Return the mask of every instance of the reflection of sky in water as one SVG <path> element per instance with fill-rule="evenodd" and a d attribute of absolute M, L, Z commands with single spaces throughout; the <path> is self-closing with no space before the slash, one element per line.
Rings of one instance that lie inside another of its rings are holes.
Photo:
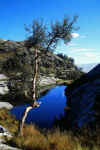
<path fill-rule="evenodd" d="M 58 119 L 60 114 L 64 114 L 64 108 L 66 105 L 66 98 L 64 94 L 64 89 L 65 91 L 66 86 L 57 86 L 57 87 L 52 89 L 44 96 L 37 100 L 42 102 L 42 104 L 40 106 L 40 107 L 32 109 L 29 113 L 26 119 L 27 124 L 32 122 L 37 124 L 41 126 L 39 127 L 47 127 L 47 128 L 52 126 L 53 121 L 55 118 L 56 116 Z M 14 107 L 11 111 L 12 114 L 15 114 L 17 119 L 20 120 L 22 117 L 25 109 L 27 105 L 23 105 L 25 106 L 20 106 Z"/>

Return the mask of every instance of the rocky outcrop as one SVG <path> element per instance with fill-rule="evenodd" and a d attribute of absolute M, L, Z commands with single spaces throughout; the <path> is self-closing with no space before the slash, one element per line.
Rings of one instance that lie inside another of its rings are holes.
<path fill-rule="evenodd" d="M 8 89 L 6 83 L 3 82 L 5 81 L 0 81 L 2 84 L 0 88 L 0 94 L 6 94 L 6 92 L 9 88 L 9 93 L 7 93 L 14 96 L 11 96 L 11 99 L 16 97 L 16 93 L 18 93 L 18 95 L 25 95 L 31 96 L 32 94 L 31 90 L 29 89 L 32 89 L 32 83 L 34 71 L 34 67 L 35 63 L 34 64 L 35 57 L 34 48 L 30 48 L 30 49 L 25 46 L 25 41 L 20 42 L 16 41 L 4 40 L 0 39 L 0 72 L 1 74 L 5 74 L 8 78 Z M 63 56 L 62 54 L 58 55 L 55 54 L 51 51 L 47 51 L 39 49 L 38 51 L 38 55 L 40 56 L 38 60 L 39 64 L 39 68 L 38 79 L 39 79 L 37 85 L 41 85 L 39 86 L 41 87 L 37 86 L 37 89 L 46 86 L 54 84 L 58 81 L 58 77 L 61 80 L 74 80 L 82 75 L 82 72 L 75 66 L 74 62 L 75 61 L 67 56 Z M 37 93 L 38 95 L 40 94 L 38 93 Z"/>
<path fill-rule="evenodd" d="M 4 108 L 3 107 L 5 108 L 10 109 L 14 106 L 9 103 L 5 101 L 4 103 L 4 100 L 2 98 L 2 96 L 8 94 L 9 91 L 8 86 L 8 81 L 7 83 L 8 79 L 7 76 L 3 75 L 5 74 L 0 74 L 0 108 Z"/>
<path fill-rule="evenodd" d="M 44 76 L 40 76 L 40 84 L 39 82 L 40 86 L 52 85 L 53 83 L 54 85 L 58 82 L 56 81 L 59 81 L 59 79 L 52 76 L 51 77 L 49 76 L 50 77 Z"/>
<path fill-rule="evenodd" d="M 22 150 L 14 147 L 9 146 L 5 144 L 0 143 L 0 150 Z"/>
<path fill-rule="evenodd" d="M 24 72 L 24 75 L 31 76 L 32 76 L 33 73 L 34 61 L 33 61 L 35 58 L 34 52 L 34 48 L 27 49 L 25 46 L 25 41 L 20 42 L 16 41 L 4 40 L 0 39 L 0 72 L 3 72 L 8 75 L 10 74 L 15 75 L 16 73 L 20 73 Z M 78 75 L 78 78 L 81 74 L 81 72 L 75 65 L 73 59 L 70 58 L 66 56 L 61 55 L 57 55 L 55 54 L 51 51 L 46 51 L 42 49 L 43 50 L 39 49 L 41 50 L 38 50 L 38 55 L 43 57 L 39 57 L 40 74 L 41 73 L 42 73 L 47 76 L 50 74 L 52 74 L 58 78 L 65 79 L 66 79 L 67 76 L 67 80 L 76 78 Z M 76 75 L 73 75 L 74 74 Z"/>
<path fill-rule="evenodd" d="M 69 109 L 68 108 L 67 115 L 67 122 L 69 127 L 80 127 L 91 124 L 94 125 L 98 122 L 97 121 L 99 122 L 98 125 L 100 126 L 100 121 L 99 121 L 100 115 L 100 109 L 99 111 L 100 105 L 100 64 L 99 64 L 88 73 L 82 76 L 81 78 L 77 80 L 68 87 L 65 92 L 67 97 L 67 105 Z"/>
<path fill-rule="evenodd" d="M 7 102 L 0 102 L 0 109 L 3 108 L 12 109 L 13 107 L 14 106 Z"/>
<path fill-rule="evenodd" d="M 0 137 L 5 136 L 12 137 L 10 133 L 9 133 L 7 129 L 6 129 L 2 126 L 0 124 Z"/>
<path fill-rule="evenodd" d="M 2 95 L 7 94 L 9 90 L 7 84 L 7 78 L 8 80 L 7 76 L 3 75 L 5 74 L 0 74 L 0 95 Z"/>
<path fill-rule="evenodd" d="M 7 145 L 6 142 L 3 137 L 6 137 L 11 138 L 12 136 L 8 131 L 8 130 L 4 128 L 4 127 L 0 125 L 0 150 L 20 150 L 20 149 Z"/>

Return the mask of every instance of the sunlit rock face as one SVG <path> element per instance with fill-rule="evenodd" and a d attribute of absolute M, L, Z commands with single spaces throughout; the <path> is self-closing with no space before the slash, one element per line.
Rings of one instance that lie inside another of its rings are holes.
<path fill-rule="evenodd" d="M 13 105 L 12 105 L 8 102 L 0 102 L 0 109 L 3 108 L 12 109 L 13 107 Z M 2 99 L 0 100 L 2 101 Z"/>
<path fill-rule="evenodd" d="M 4 95 L 4 94 L 8 93 L 9 90 L 7 84 L 7 78 L 4 74 L 0 74 L 0 95 Z"/>
<path fill-rule="evenodd" d="M 67 105 L 70 108 L 67 113 L 67 121 L 69 126 L 72 127 L 79 127 L 79 128 L 83 126 L 89 124 L 87 125 L 91 124 L 96 123 L 94 122 L 98 120 L 98 116 L 100 119 L 100 110 L 97 108 L 100 108 L 100 64 L 98 65 L 88 73 L 84 75 L 79 79 L 77 80 L 66 89 L 66 94 L 68 99 L 67 101 Z"/>

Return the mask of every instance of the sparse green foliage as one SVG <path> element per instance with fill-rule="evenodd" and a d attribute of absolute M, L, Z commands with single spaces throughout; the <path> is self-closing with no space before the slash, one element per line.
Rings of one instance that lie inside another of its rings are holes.
<path fill-rule="evenodd" d="M 33 95 L 32 98 L 34 100 L 36 100 L 36 88 L 38 73 L 38 65 L 39 61 L 38 59 L 40 55 L 38 57 L 38 50 L 45 50 L 46 54 L 48 50 L 53 50 L 55 49 L 57 45 L 60 40 L 63 40 L 66 44 L 71 41 L 72 37 L 72 33 L 74 29 L 75 31 L 74 24 L 77 20 L 77 16 L 75 16 L 71 22 L 66 16 L 62 21 L 63 22 L 57 21 L 49 26 L 52 27 L 49 29 L 43 22 L 43 21 L 34 20 L 31 26 L 32 27 L 25 27 L 26 31 L 30 34 L 25 42 L 25 46 L 28 48 L 28 52 L 32 54 L 29 49 L 33 47 L 35 50 L 35 59 L 33 59 L 33 63 L 31 64 L 35 64 L 34 69 L 33 79 L 32 90 Z"/>
<path fill-rule="evenodd" d="M 59 40 L 63 40 L 66 44 L 71 41 L 72 37 L 71 33 L 75 30 L 77 29 L 74 26 L 75 22 L 76 22 L 78 17 L 76 16 L 75 15 L 71 21 L 68 17 L 63 17 L 65 18 L 61 20 L 63 21 L 58 21 L 58 19 L 55 23 L 51 23 L 50 25 L 50 29 L 45 23 L 44 25 L 43 20 L 34 20 L 31 26 L 26 26 L 25 24 L 25 28 L 29 35 L 26 41 L 25 42 L 25 46 L 30 48 L 31 47 L 32 47 L 45 50 L 54 50 L 57 45 L 59 41 Z"/>
<path fill-rule="evenodd" d="M 72 37 L 71 33 L 73 32 L 74 29 L 75 31 L 74 24 L 76 22 L 77 18 L 77 16 L 74 16 L 72 21 L 70 21 L 68 17 L 66 17 L 61 21 L 63 22 L 58 21 L 58 20 L 54 23 L 51 24 L 51 31 L 47 33 L 49 33 L 47 37 L 48 37 L 48 42 L 47 49 L 50 49 L 48 48 L 52 49 L 56 48 L 57 44 L 58 44 L 59 40 L 63 40 L 65 43 L 66 44 L 71 41 Z"/>
<path fill-rule="evenodd" d="M 25 46 L 31 48 L 32 47 L 37 48 L 41 49 L 39 48 L 45 47 L 46 39 L 47 41 L 46 36 L 46 27 L 43 23 L 43 21 L 34 20 L 30 28 L 30 25 L 29 27 L 25 25 L 25 29 L 29 34 L 30 35 L 26 41 L 25 42 Z"/>

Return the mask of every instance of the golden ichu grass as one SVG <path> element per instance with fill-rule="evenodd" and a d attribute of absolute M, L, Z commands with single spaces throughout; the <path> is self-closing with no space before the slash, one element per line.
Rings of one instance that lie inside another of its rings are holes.
<path fill-rule="evenodd" d="M 52 130 L 54 129 L 47 131 L 41 131 L 34 125 L 25 125 L 23 131 L 23 136 L 20 135 L 19 130 L 19 123 L 20 122 L 16 121 L 15 117 L 12 117 L 8 110 L 4 108 L 2 109 L 0 109 L 0 124 L 2 125 L 10 131 L 13 136 L 12 138 L 6 139 L 7 144 L 14 145 L 19 148 L 21 149 L 28 150 L 100 150 L 100 145 L 98 144 L 97 146 L 94 142 L 94 138 L 93 140 L 92 138 L 90 142 L 89 139 L 85 137 L 80 135 L 76 137 L 77 136 L 74 136 L 72 132 L 63 131 L 62 133 L 59 129 Z M 99 138 L 100 136 L 98 136 L 98 142 L 100 138 Z M 89 145 L 92 144 L 92 146 Z"/>
<path fill-rule="evenodd" d="M 10 114 L 9 110 L 5 108 L 1 108 L 0 111 L 0 125 L 1 125 L 6 128 L 9 129 L 7 130 L 13 134 L 17 133 L 18 131 L 19 123 L 15 118 L 15 117 Z"/>

